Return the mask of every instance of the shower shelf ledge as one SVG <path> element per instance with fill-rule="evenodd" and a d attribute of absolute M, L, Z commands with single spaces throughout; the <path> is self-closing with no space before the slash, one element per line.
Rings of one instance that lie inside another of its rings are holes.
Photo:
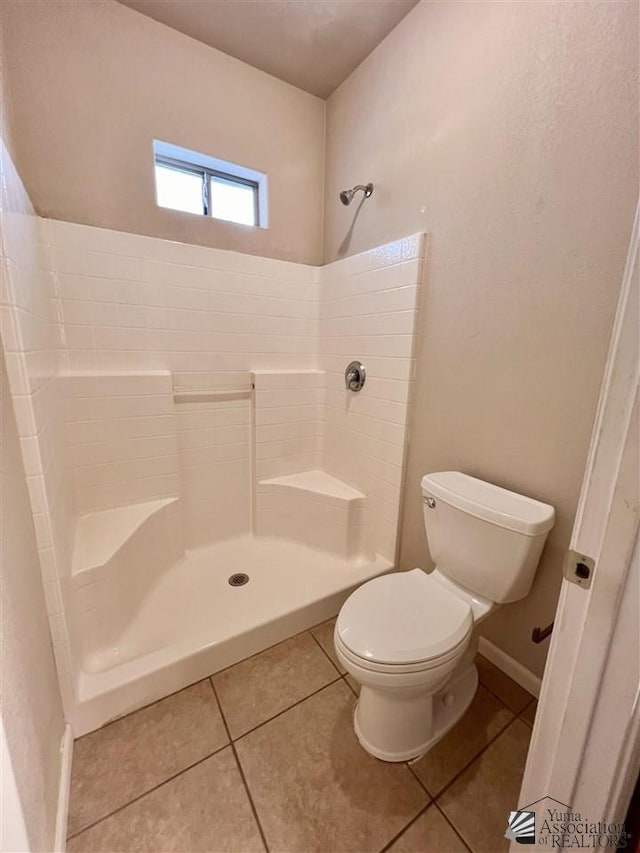
<path fill-rule="evenodd" d="M 134 504 L 90 513 L 80 516 L 77 520 L 72 569 L 72 575 L 75 577 L 104 565 L 111 560 L 122 547 L 142 526 L 147 520 L 164 508 L 176 503 L 180 498 L 173 497 Z"/>
<path fill-rule="evenodd" d="M 260 480 L 258 484 L 259 487 L 280 487 L 284 489 L 296 490 L 340 502 L 364 501 L 366 497 L 364 493 L 322 470 L 309 470 L 298 473 Z"/>

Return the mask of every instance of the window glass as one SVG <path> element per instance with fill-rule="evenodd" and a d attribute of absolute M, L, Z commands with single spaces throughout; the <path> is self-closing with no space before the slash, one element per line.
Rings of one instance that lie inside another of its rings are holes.
<path fill-rule="evenodd" d="M 247 226 L 268 228 L 267 175 L 250 168 L 158 140 L 153 140 L 153 147 L 157 205 L 164 208 L 223 220 Z"/>
<path fill-rule="evenodd" d="M 203 193 L 203 175 L 180 170 L 165 164 L 156 162 L 155 167 L 157 201 L 158 205 L 163 207 L 195 214 L 204 214 Z"/>
<path fill-rule="evenodd" d="M 256 225 L 256 196 L 257 188 L 253 186 L 236 182 L 212 175 L 210 181 L 210 212 L 213 217 L 227 220 L 233 222 L 252 226 Z"/>

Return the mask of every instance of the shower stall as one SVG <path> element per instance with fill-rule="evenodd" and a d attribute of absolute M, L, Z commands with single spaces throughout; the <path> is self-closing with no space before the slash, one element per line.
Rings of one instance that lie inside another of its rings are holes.
<path fill-rule="evenodd" d="M 2 250 L 2 337 L 31 499 L 52 636 L 67 716 L 78 735 L 225 667 L 333 615 L 353 587 L 395 566 L 419 294 L 423 271 L 424 237 L 419 234 L 320 268 L 39 218 L 29 209 L 16 174 L 8 174 Z M 345 386 L 345 367 L 356 358 L 366 367 L 366 384 L 356 393 Z"/>

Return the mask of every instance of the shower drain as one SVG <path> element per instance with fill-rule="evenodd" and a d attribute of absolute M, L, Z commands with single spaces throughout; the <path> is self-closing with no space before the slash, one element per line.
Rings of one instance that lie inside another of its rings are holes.
<path fill-rule="evenodd" d="M 228 582 L 230 586 L 235 587 L 239 587 L 244 585 L 249 582 L 249 576 L 245 573 L 234 573 L 229 577 Z"/>

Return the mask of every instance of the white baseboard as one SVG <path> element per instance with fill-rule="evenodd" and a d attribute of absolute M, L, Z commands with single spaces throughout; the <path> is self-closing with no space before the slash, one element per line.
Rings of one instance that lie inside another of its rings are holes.
<path fill-rule="evenodd" d="M 67 823 L 69 803 L 73 749 L 73 733 L 71 725 L 67 723 L 62 739 L 60 748 L 61 756 L 59 786 L 54 845 L 55 853 L 63 853 L 66 849 Z"/>
<path fill-rule="evenodd" d="M 535 697 L 539 697 L 541 686 L 541 679 L 509 655 L 500 649 L 484 637 L 480 636 L 478 643 L 478 649 L 481 654 Z"/>

